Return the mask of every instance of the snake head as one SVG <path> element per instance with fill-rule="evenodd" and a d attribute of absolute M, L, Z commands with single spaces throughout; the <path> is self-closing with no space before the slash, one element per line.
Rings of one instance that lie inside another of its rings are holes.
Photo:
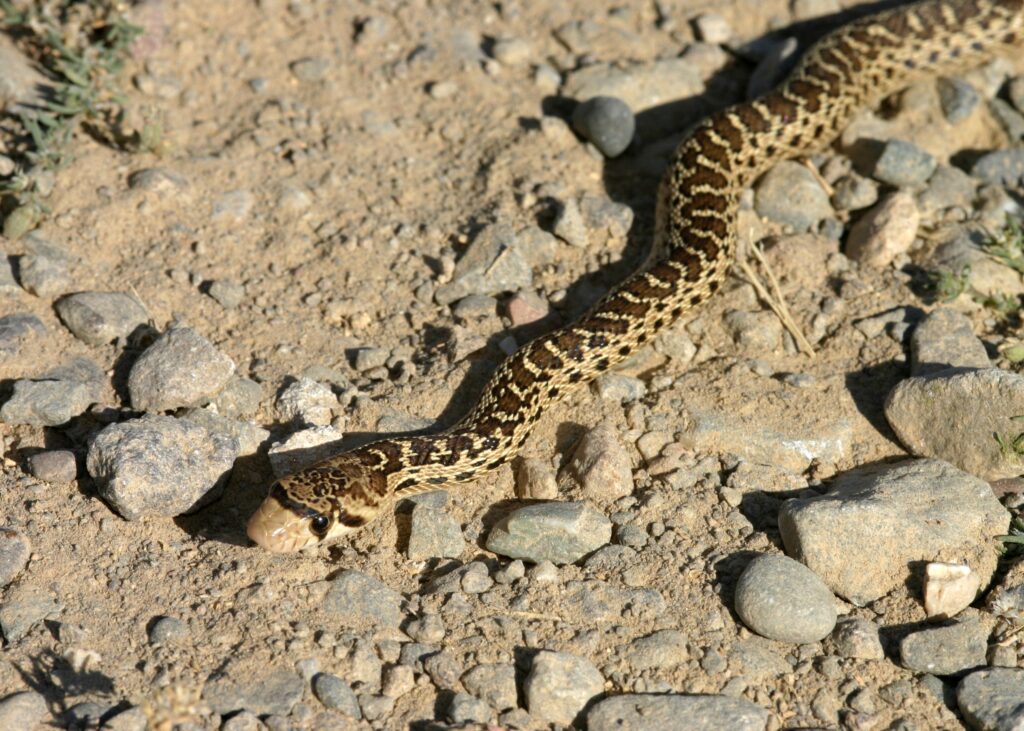
<path fill-rule="evenodd" d="M 283 553 L 296 551 L 352 533 L 371 519 L 376 512 L 377 493 L 367 488 L 379 488 L 384 476 L 366 470 L 351 454 L 343 454 L 277 480 L 272 486 L 268 495 L 248 521 L 247 534 L 257 545 L 273 552 Z"/>

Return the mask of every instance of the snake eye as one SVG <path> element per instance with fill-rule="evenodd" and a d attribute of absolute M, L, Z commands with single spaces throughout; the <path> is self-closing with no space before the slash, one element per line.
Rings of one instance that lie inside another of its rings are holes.
<path fill-rule="evenodd" d="M 316 514 L 310 521 L 310 528 L 314 534 L 322 537 L 326 534 L 330 524 L 330 519 L 326 516 L 322 514 Z"/>

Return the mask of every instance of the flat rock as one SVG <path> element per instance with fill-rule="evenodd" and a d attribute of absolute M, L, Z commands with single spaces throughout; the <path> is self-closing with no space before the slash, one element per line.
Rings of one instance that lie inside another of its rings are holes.
<path fill-rule="evenodd" d="M 745 699 L 711 695 L 653 694 L 625 694 L 604 699 L 590 708 L 586 718 L 588 731 L 662 731 L 669 729 L 676 731 L 719 731 L 726 728 L 732 731 L 763 731 L 766 727 L 769 715 L 767 710 Z"/>
<path fill-rule="evenodd" d="M 929 673 L 941 676 L 957 674 L 987 665 L 986 658 L 990 629 L 975 617 L 970 617 L 963 620 L 952 622 L 944 626 L 926 628 L 906 635 L 900 642 L 900 653 L 902 664 L 909 669 L 922 673 Z"/>
<path fill-rule="evenodd" d="M 447 305 L 472 294 L 485 294 L 490 295 L 516 291 L 532 286 L 532 270 L 517 245 L 517 236 L 509 226 L 502 224 L 493 224 L 479 233 L 455 267 L 451 281 L 437 288 L 434 297 L 438 304 Z"/>
<path fill-rule="evenodd" d="M 971 321 L 963 314 L 946 306 L 933 311 L 917 324 L 912 333 L 910 343 L 912 376 L 927 376 L 951 367 L 962 368 L 991 368 L 992 365 L 982 341 L 974 335 Z"/>
<path fill-rule="evenodd" d="M 1013 372 L 990 368 L 966 371 L 950 369 L 924 377 L 909 378 L 898 383 L 887 397 L 884 408 L 888 422 L 907 451 L 917 456 L 941 459 L 989 481 L 1014 477 L 1024 472 L 1024 453 L 1013 445 L 1024 431 L 1024 424 L 1018 418 L 1024 414 L 1024 376 Z"/>
<path fill-rule="evenodd" d="M 595 697 L 604 692 L 604 678 L 589 660 L 566 652 L 545 651 L 538 652 L 533 659 L 529 673 L 523 683 L 523 691 L 527 709 L 533 717 L 551 723 L 566 725 L 573 723 Z"/>
<path fill-rule="evenodd" d="M 313 426 L 323 426 L 329 424 L 333 417 L 333 410 L 338 407 L 338 400 L 330 387 L 309 378 L 299 378 L 284 388 L 279 394 L 276 401 L 277 409 L 285 420 L 292 420 Z"/>
<path fill-rule="evenodd" d="M 990 581 L 997 562 L 993 536 L 1006 533 L 1010 518 L 986 482 L 938 460 L 913 460 L 895 464 L 879 465 L 847 472 L 834 480 L 828 493 L 820 496 L 786 501 L 780 510 L 779 525 L 787 553 L 810 567 L 835 593 L 860 606 L 881 597 L 907 580 L 911 564 L 940 560 L 965 562 L 980 575 L 983 585 Z"/>
<path fill-rule="evenodd" d="M 960 711 L 971 728 L 977 731 L 1017 731 L 1024 725 L 1024 669 L 1016 668 L 990 668 L 973 672 L 962 679 L 957 689 L 957 702 Z"/>
<path fill-rule="evenodd" d="M 221 353 L 205 338 L 191 327 L 175 326 L 163 333 L 134 363 L 129 374 L 128 385 L 132 405 L 136 410 L 157 412 L 202 405 L 212 399 L 227 383 L 234 373 L 235 365 L 231 359 Z"/>
<path fill-rule="evenodd" d="M 8 645 L 18 642 L 38 623 L 46 619 L 56 619 L 63 610 L 63 605 L 51 597 L 50 592 L 42 587 L 22 583 L 9 590 L 0 606 L 0 631 Z"/>
<path fill-rule="evenodd" d="M 398 627 L 405 617 L 401 607 L 403 599 L 402 595 L 377 579 L 361 572 L 353 570 L 345 570 L 332 581 L 323 603 L 323 608 L 337 620 L 348 626 L 356 628 L 379 627 Z"/>
<path fill-rule="evenodd" d="M 73 381 L 59 380 L 22 380 L 15 381 L 12 395 L 0 408 L 0 420 L 9 424 L 23 424 L 35 426 L 57 426 L 65 424 L 73 418 L 85 412 L 94 401 L 95 389 L 86 384 Z"/>
<path fill-rule="evenodd" d="M 688 638 L 682 631 L 665 629 L 634 640 L 618 651 L 618 655 L 636 672 L 657 668 L 670 668 L 685 662 L 690 658 L 687 646 Z"/>
<path fill-rule="evenodd" d="M 837 615 L 832 594 L 822 580 L 804 565 L 788 557 L 774 554 L 764 554 L 755 558 L 746 566 L 737 583 L 735 594 L 735 610 L 747 627 L 767 638 L 785 642 L 804 644 L 821 640 L 834 629 Z"/>
<path fill-rule="evenodd" d="M 466 672 L 462 677 L 462 684 L 468 691 L 478 698 L 486 702 L 490 707 L 500 711 L 518 706 L 517 688 L 515 668 L 512 664 L 479 664 Z"/>
<path fill-rule="evenodd" d="M 125 519 L 134 520 L 147 515 L 175 516 L 195 510 L 218 496 L 238 454 L 238 442 L 224 433 L 211 433 L 201 425 L 167 416 L 147 415 L 140 418 L 106 427 L 95 438 L 89 448 L 86 461 L 88 471 L 98 485 L 99 494 Z"/>
<path fill-rule="evenodd" d="M 302 699 L 305 687 L 303 679 L 290 668 L 264 668 L 254 673 L 230 667 L 225 671 L 216 673 L 207 680 L 203 688 L 202 699 L 214 713 L 225 715 L 236 711 L 245 710 L 260 716 L 271 714 L 287 715 L 295 704 Z"/>
<path fill-rule="evenodd" d="M 611 522 L 602 514 L 583 502 L 565 502 L 530 505 L 520 508 L 507 515 L 492 528 L 487 538 L 486 548 L 495 553 L 536 563 L 547 560 L 555 564 L 569 564 L 577 561 L 587 554 L 608 543 L 611 537 Z"/>
<path fill-rule="evenodd" d="M 127 336 L 138 327 L 147 323 L 149 319 L 145 309 L 134 296 L 126 293 L 114 292 L 98 292 L 92 291 L 68 295 L 55 302 L 55 308 L 58 315 L 67 328 L 79 339 L 91 345 L 102 345 Z"/>

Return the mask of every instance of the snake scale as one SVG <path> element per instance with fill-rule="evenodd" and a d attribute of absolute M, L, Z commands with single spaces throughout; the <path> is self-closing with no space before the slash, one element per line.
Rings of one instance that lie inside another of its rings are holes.
<path fill-rule="evenodd" d="M 872 104 L 918 77 L 979 63 L 996 51 L 1024 41 L 1024 0 L 927 0 L 856 20 L 820 40 L 801 59 L 785 82 L 756 100 L 730 107 L 699 122 L 676 150 L 659 187 L 653 250 L 657 255 L 610 292 L 578 320 L 526 344 L 496 368 L 472 411 L 448 431 L 434 435 L 383 439 L 327 459 L 277 481 L 248 524 L 249 537 L 271 551 L 292 551 L 352 532 L 372 520 L 390 498 L 472 480 L 515 455 L 547 405 L 634 353 L 660 331 L 716 293 L 733 261 L 737 238 L 736 219 L 741 191 L 777 161 L 828 146 L 859 109 Z"/>

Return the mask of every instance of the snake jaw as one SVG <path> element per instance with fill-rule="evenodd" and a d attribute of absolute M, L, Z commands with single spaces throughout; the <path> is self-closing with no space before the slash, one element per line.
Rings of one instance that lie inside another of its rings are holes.
<path fill-rule="evenodd" d="M 257 510 L 250 518 L 247 525 L 247 534 L 254 543 L 271 552 L 286 553 L 297 551 L 319 543 L 320 539 L 309 528 L 310 517 L 300 517 L 283 505 L 272 492 L 261 504 Z"/>

